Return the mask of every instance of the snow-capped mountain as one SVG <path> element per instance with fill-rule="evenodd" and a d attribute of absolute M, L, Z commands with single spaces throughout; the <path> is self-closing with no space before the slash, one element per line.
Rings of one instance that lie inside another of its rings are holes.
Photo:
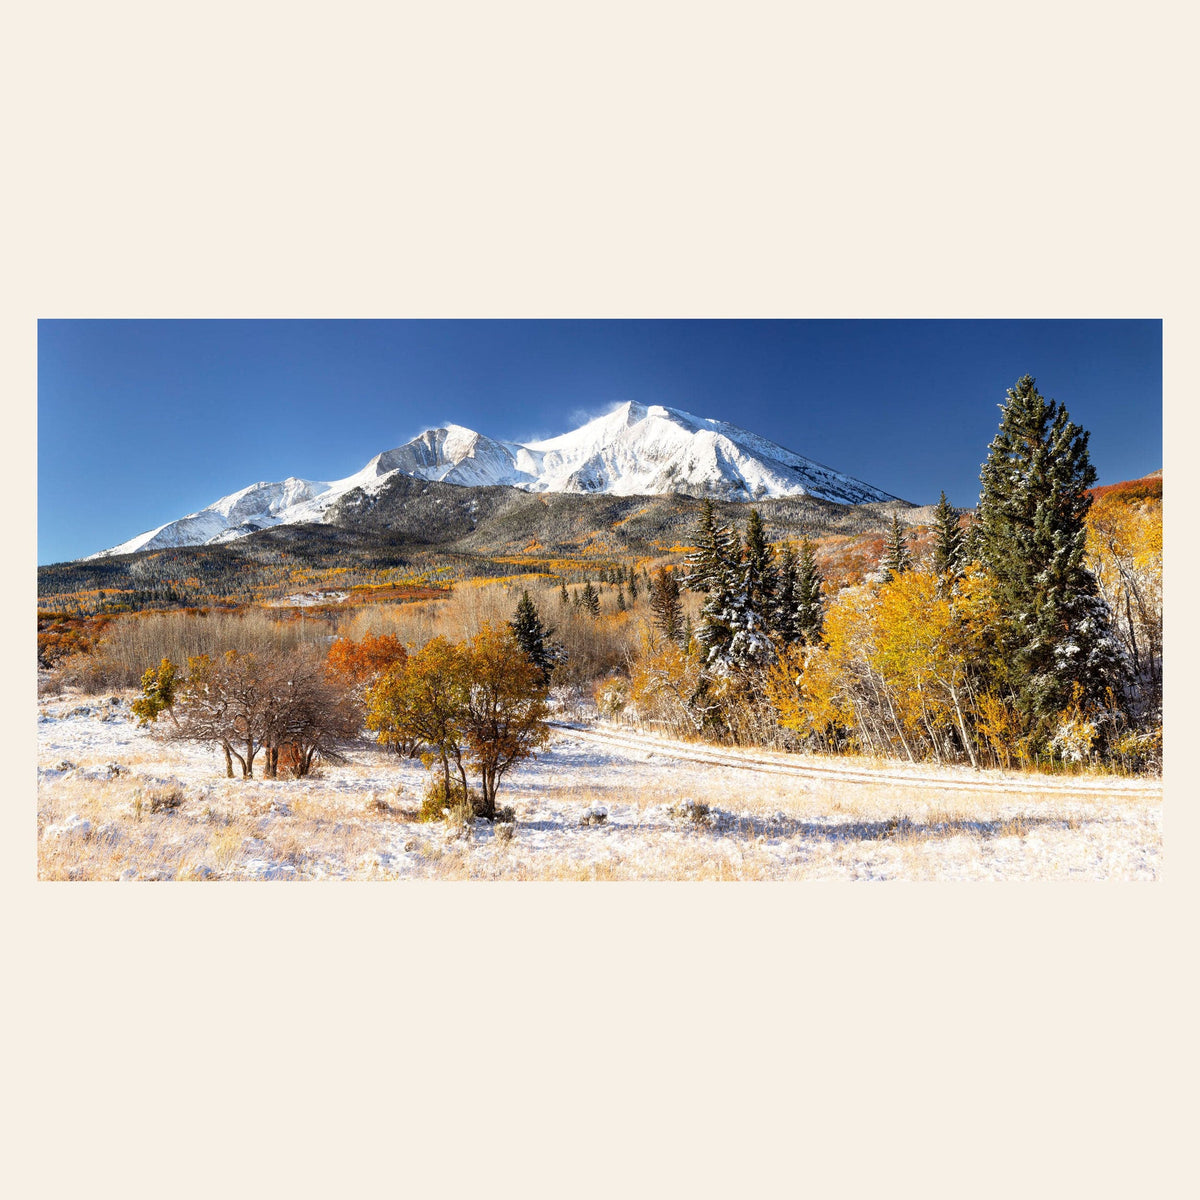
<path fill-rule="evenodd" d="M 568 433 L 548 439 L 523 443 L 499 441 L 457 425 L 428 430 L 404 445 L 377 455 L 354 475 L 330 483 L 291 478 L 275 483 L 257 483 L 220 499 L 200 511 L 168 523 L 90 557 L 233 540 L 271 525 L 327 522 L 341 499 L 360 489 L 370 495 L 397 473 L 464 486 L 505 485 L 535 492 L 596 493 L 643 495 L 674 493 L 736 501 L 804 495 L 846 504 L 890 501 L 898 498 L 731 424 L 656 405 L 644 406 L 631 402 Z"/>

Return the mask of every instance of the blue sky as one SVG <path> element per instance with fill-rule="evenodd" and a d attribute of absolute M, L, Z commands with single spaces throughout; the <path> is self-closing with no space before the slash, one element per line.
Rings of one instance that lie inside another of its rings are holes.
<path fill-rule="evenodd" d="M 425 428 L 452 421 L 500 438 L 519 439 L 563 432 L 625 400 L 676 407 L 700 416 L 725 419 L 913 502 L 933 502 L 942 487 L 955 506 L 975 504 L 980 464 L 995 433 L 1006 388 L 1027 372 L 1091 434 L 1090 451 L 1102 483 L 1140 476 L 1163 465 L 1161 322 L 1037 320 L 587 321 L 63 321 L 38 322 L 38 563 L 88 554 L 198 509 L 250 483 L 289 476 L 330 481 L 356 472 L 374 453 L 401 444 Z"/>

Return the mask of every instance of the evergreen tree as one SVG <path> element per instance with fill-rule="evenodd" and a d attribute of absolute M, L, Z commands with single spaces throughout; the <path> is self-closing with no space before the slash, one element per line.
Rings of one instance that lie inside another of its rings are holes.
<path fill-rule="evenodd" d="M 702 503 L 701 514 L 693 536 L 694 548 L 685 561 L 686 570 L 681 583 L 690 590 L 706 594 L 725 583 L 732 566 L 740 562 L 741 554 L 736 532 L 717 523 L 712 500 L 705 498 Z"/>
<path fill-rule="evenodd" d="M 594 618 L 600 616 L 600 596 L 589 580 L 585 582 L 581 600 L 581 608 Z"/>
<path fill-rule="evenodd" d="M 935 544 L 933 558 L 934 571 L 937 576 L 952 579 L 961 574 L 966 560 L 965 535 L 959 524 L 958 514 L 948 504 L 943 489 L 934 516 Z"/>
<path fill-rule="evenodd" d="M 722 675 L 744 671 L 768 662 L 773 655 L 765 613 L 751 602 L 753 596 L 762 596 L 761 576 L 757 574 L 762 560 L 747 561 L 740 537 L 736 530 L 714 525 L 710 544 L 691 576 L 706 587 L 698 636 L 708 667 Z M 754 553 L 758 556 L 759 546 L 753 545 Z"/>
<path fill-rule="evenodd" d="M 732 605 L 735 591 L 739 590 L 740 547 L 736 542 L 736 535 L 726 527 L 717 524 L 712 500 L 705 497 L 693 537 L 694 549 L 688 556 L 682 585 L 705 596 L 697 638 L 703 650 L 706 662 L 711 666 L 728 665 L 728 647 L 732 640 Z"/>
<path fill-rule="evenodd" d="M 1078 683 L 1082 701 L 1099 700 L 1124 674 L 1120 651 L 1112 634 L 1108 610 L 1084 561 L 1086 538 L 1085 517 L 1091 502 L 1088 490 L 1097 478 L 1088 453 L 1088 433 L 1070 421 L 1066 408 L 1039 395 L 1033 378 L 1025 375 L 1007 394 L 1000 425 L 981 472 L 982 489 L 971 541 L 974 552 L 995 578 L 998 599 L 1008 621 L 1009 637 L 1002 649 L 1019 709 L 1026 715 L 1036 745 L 1044 745 L 1054 718 L 1072 699 Z"/>
<path fill-rule="evenodd" d="M 560 601 L 563 606 L 569 605 L 570 599 L 565 580 L 564 578 L 561 583 L 560 596 Z"/>
<path fill-rule="evenodd" d="M 892 527 L 881 564 L 884 582 L 888 582 L 894 577 L 912 569 L 912 558 L 908 549 L 906 536 L 901 527 L 897 512 L 892 513 Z"/>
<path fill-rule="evenodd" d="M 548 682 L 557 654 L 549 640 L 554 630 L 543 625 L 538 610 L 525 589 L 509 625 L 520 647 L 529 657 L 538 671 L 543 683 Z"/>
<path fill-rule="evenodd" d="M 823 605 L 821 589 L 823 579 L 815 561 L 815 545 L 806 537 L 802 543 L 796 574 L 794 619 L 797 638 L 810 646 L 819 644 L 823 637 Z"/>
<path fill-rule="evenodd" d="M 619 585 L 617 595 L 617 610 L 621 612 L 626 611 L 627 607 L 624 588 Z"/>
<path fill-rule="evenodd" d="M 790 645 L 798 640 L 797 618 L 797 561 L 795 552 L 791 544 L 787 542 L 778 557 L 776 595 L 771 610 L 770 626 L 772 631 L 784 645 Z"/>
<path fill-rule="evenodd" d="M 768 623 L 768 614 L 773 606 L 778 583 L 778 575 L 773 561 L 774 553 L 771 543 L 767 539 L 764 524 L 757 509 L 752 508 L 748 515 L 744 549 L 745 583 L 748 608 L 758 613 L 765 627 Z"/>
<path fill-rule="evenodd" d="M 655 575 L 650 595 L 649 603 L 657 626 L 667 639 L 674 642 L 679 640 L 682 632 L 682 606 L 680 598 L 681 590 L 679 582 L 674 572 L 660 566 Z"/>
<path fill-rule="evenodd" d="M 729 666 L 741 670 L 763 665 L 774 658 L 774 651 L 770 641 L 770 615 L 775 599 L 777 575 L 773 562 L 773 550 L 766 538 L 761 516 L 756 509 L 750 509 L 744 546 L 739 546 L 736 533 L 734 537 L 733 561 L 737 564 L 728 601 L 728 626 L 732 634 L 727 653 Z"/>
<path fill-rule="evenodd" d="M 629 598 L 631 605 L 636 603 L 638 596 L 638 585 L 636 572 L 629 572 L 627 582 L 628 586 Z"/>

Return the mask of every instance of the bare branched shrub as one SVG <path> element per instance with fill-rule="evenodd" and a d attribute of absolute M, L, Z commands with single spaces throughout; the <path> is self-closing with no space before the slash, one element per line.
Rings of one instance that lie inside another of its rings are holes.
<path fill-rule="evenodd" d="M 165 658 L 180 664 L 204 654 L 214 658 L 229 651 L 275 656 L 306 646 L 324 645 L 328 637 L 328 626 L 319 621 L 301 619 L 284 621 L 258 608 L 231 612 L 210 612 L 206 614 L 183 611 L 151 612 L 124 615 L 110 622 L 93 653 L 76 655 L 62 662 L 54 674 L 60 686 L 75 686 L 90 694 L 115 688 L 137 686 L 148 664 L 156 664 Z"/>
<path fill-rule="evenodd" d="M 358 736 L 361 715 L 349 691 L 326 672 L 323 657 L 310 650 L 298 649 L 269 658 L 255 653 L 230 651 L 214 659 L 206 655 L 189 659 L 187 677 L 170 712 L 170 739 L 218 745 L 224 752 L 227 776 L 233 777 L 233 761 L 239 764 L 243 778 L 252 777 L 255 758 L 264 751 L 266 778 L 277 778 L 281 770 L 296 777 L 307 775 L 318 758 L 337 756 L 337 746 Z"/>

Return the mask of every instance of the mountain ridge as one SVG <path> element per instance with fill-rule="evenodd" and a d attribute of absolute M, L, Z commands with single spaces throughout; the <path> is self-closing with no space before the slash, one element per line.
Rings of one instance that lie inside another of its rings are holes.
<path fill-rule="evenodd" d="M 505 486 L 536 493 L 631 495 L 680 495 L 734 501 L 761 500 L 803 496 L 843 504 L 902 502 L 898 497 L 725 421 L 696 417 L 679 409 L 629 402 L 564 434 L 525 442 L 503 441 L 453 423 L 426 430 L 403 445 L 377 454 L 354 475 L 327 483 L 290 476 L 283 481 L 254 483 L 201 509 L 80 560 L 168 548 L 225 543 L 277 525 L 341 523 L 341 511 L 353 495 L 373 496 L 398 474 L 434 482 L 470 487 Z"/>

